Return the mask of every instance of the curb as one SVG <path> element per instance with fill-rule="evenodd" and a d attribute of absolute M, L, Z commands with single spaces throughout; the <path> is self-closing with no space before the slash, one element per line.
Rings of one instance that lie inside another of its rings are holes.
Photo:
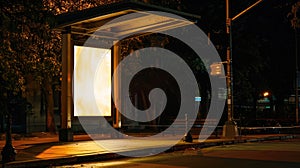
<path fill-rule="evenodd" d="M 102 161 L 115 159 L 122 158 L 126 158 L 126 156 L 114 153 L 101 153 L 97 154 L 89 154 L 58 158 L 50 159 L 45 159 L 21 161 L 16 161 L 8 163 L 4 165 L 2 165 L 2 168 L 27 168 L 43 167 L 47 167 L 58 166 L 68 164 L 76 164 L 84 162 Z M 214 142 L 198 142 L 187 144 L 179 144 L 172 147 L 166 151 L 164 152 L 171 152 L 183 150 L 190 148 L 205 148 L 215 146 L 227 145 L 231 145 L 240 143 L 255 142 L 267 141 L 282 140 L 298 138 L 300 138 L 300 135 L 284 135 L 282 136 L 272 136 L 263 138 L 241 139 L 224 139 L 220 141 Z M 159 150 L 161 148 L 151 148 L 147 149 L 130 151 L 127 152 L 142 153 L 151 153 L 151 151 Z"/>

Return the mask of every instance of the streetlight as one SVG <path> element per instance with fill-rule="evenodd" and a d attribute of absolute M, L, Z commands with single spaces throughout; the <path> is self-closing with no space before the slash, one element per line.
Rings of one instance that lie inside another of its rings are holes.
<path fill-rule="evenodd" d="M 267 91 L 263 93 L 264 98 L 265 97 L 269 96 L 269 91 L 268 93 Z"/>
<path fill-rule="evenodd" d="M 227 88 L 227 95 L 228 119 L 223 128 L 223 136 L 227 138 L 232 138 L 237 136 L 238 134 L 236 123 L 233 120 L 233 95 L 232 68 L 232 29 L 231 31 L 232 22 L 260 3 L 264 0 L 259 0 L 235 16 L 231 18 L 230 16 L 229 9 L 229 0 L 226 0 L 226 32 L 229 37 L 229 47 L 227 47 L 227 68 L 226 66 L 227 72 L 226 78 Z"/>

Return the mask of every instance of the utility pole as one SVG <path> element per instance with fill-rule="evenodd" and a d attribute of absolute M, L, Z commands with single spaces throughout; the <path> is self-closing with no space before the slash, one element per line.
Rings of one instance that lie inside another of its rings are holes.
<path fill-rule="evenodd" d="M 232 22 L 238 18 L 257 5 L 264 0 L 259 0 L 255 3 L 244 10 L 235 16 L 231 18 L 230 15 L 230 7 L 229 0 L 226 0 L 226 32 L 228 36 L 229 42 L 227 49 L 227 68 L 226 66 L 227 71 L 226 75 L 227 91 L 227 101 L 228 115 L 228 119 L 223 128 L 223 137 L 228 138 L 233 138 L 237 136 L 238 136 L 238 132 L 236 123 L 233 120 L 234 105 L 233 102 L 233 87 L 232 66 Z"/>

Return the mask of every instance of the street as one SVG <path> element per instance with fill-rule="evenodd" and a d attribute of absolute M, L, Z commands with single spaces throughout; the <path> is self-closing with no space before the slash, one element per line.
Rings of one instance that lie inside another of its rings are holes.
<path fill-rule="evenodd" d="M 197 168 L 208 167 L 215 168 L 213 167 L 249 168 L 259 167 L 268 168 L 285 168 L 300 167 L 300 139 L 290 139 L 292 140 L 278 141 L 273 141 L 238 144 L 212 147 L 201 149 L 194 149 L 192 148 L 181 151 L 160 154 L 155 156 L 140 158 L 127 158 L 110 161 L 98 162 L 85 163 L 73 165 L 57 166 L 59 168 L 96 167 L 134 167 L 152 168 L 155 167 L 174 168 L 193 167 Z"/>

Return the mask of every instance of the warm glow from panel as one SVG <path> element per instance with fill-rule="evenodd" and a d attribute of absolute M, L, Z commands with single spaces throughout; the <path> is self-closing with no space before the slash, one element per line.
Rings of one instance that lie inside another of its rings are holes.
<path fill-rule="evenodd" d="M 108 49 L 85 47 L 79 46 L 74 46 L 74 95 L 74 116 L 111 116 L 111 51 Z"/>

